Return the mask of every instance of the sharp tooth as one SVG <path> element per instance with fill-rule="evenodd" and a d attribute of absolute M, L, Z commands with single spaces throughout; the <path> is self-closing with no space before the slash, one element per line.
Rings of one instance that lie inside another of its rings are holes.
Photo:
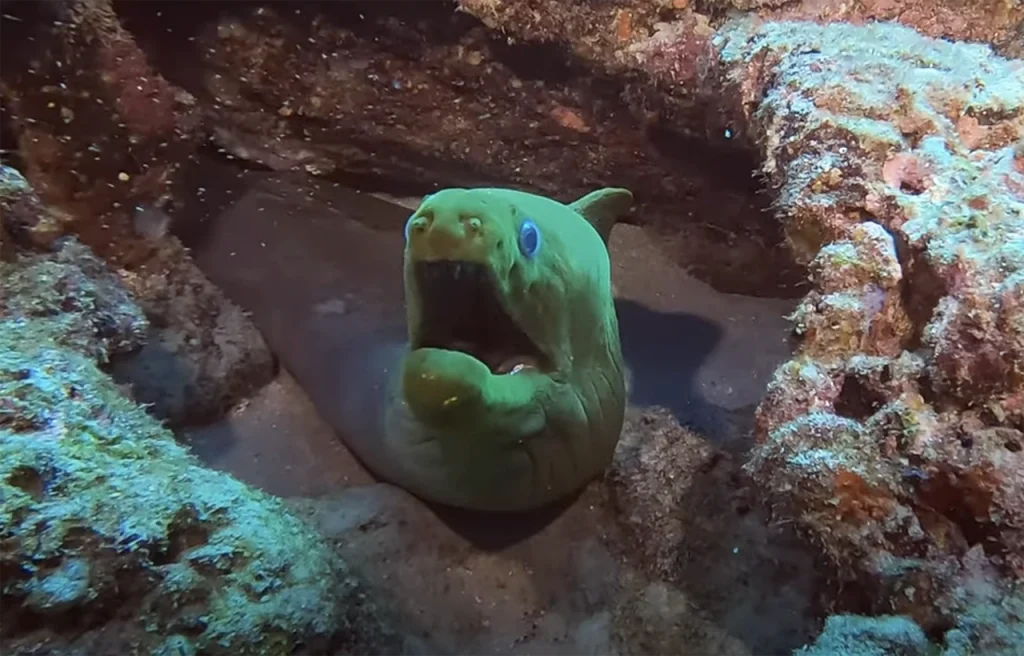
<path fill-rule="evenodd" d="M 537 363 L 535 359 L 528 356 L 517 356 L 504 361 L 496 368 L 496 373 L 501 374 L 515 375 L 526 369 L 537 369 Z"/>

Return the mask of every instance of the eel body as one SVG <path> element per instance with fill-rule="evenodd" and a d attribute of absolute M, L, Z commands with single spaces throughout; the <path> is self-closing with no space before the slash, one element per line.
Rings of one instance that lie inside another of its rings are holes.
<path fill-rule="evenodd" d="M 435 503 L 477 510 L 523 512 L 575 493 L 609 466 L 622 428 L 626 397 L 624 367 L 613 295 L 607 241 L 613 223 L 632 205 L 627 189 L 599 189 L 569 205 L 509 188 L 445 189 L 425 198 L 411 216 L 383 202 L 340 198 L 350 218 L 312 213 L 270 193 L 251 192 L 211 223 L 195 243 L 195 256 L 208 276 L 249 312 L 269 344 L 340 438 L 374 475 Z"/>

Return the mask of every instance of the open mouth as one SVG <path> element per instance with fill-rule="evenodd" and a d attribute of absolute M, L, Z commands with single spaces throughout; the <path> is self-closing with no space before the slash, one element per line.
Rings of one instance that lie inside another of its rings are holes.
<path fill-rule="evenodd" d="M 445 261 L 419 262 L 414 265 L 414 273 L 421 300 L 421 319 L 415 338 L 414 348 L 434 348 L 463 352 L 483 362 L 494 374 L 515 374 L 526 368 L 546 368 L 546 359 L 541 351 L 505 311 L 498 297 L 489 268 L 475 262 Z"/>

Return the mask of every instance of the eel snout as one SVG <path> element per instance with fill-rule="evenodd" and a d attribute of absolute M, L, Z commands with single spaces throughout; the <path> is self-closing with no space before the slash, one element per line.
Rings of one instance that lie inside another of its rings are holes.
<path fill-rule="evenodd" d="M 500 237 L 484 219 L 464 212 L 437 212 L 429 207 L 420 209 L 408 222 L 406 228 L 406 238 L 408 246 L 415 259 L 422 261 L 443 260 L 484 263 L 489 261 L 493 248 Z"/>

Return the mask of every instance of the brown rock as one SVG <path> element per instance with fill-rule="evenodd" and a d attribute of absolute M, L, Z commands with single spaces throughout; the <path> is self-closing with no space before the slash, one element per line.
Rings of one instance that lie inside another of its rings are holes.
<path fill-rule="evenodd" d="M 220 417 L 225 411 L 272 380 L 276 372 L 275 360 L 262 336 L 245 314 L 202 274 L 177 240 L 170 237 L 143 266 L 121 275 L 152 323 L 145 346 L 139 353 L 115 361 L 113 371 L 114 378 L 131 385 L 135 399 L 149 406 L 149 411 L 174 427 L 208 422 Z"/>
<path fill-rule="evenodd" d="M 70 230 L 101 256 L 118 264 L 133 264 L 148 254 L 149 248 L 133 233 L 131 217 L 135 205 L 148 205 L 171 194 L 179 168 L 195 148 L 199 118 L 193 97 L 172 85 L 152 69 L 130 33 L 123 28 L 108 0 L 76 0 L 64 3 L 40 3 L 34 9 L 51 15 L 23 22 L 14 30 L 12 21 L 4 21 L 3 96 L 8 107 L 27 178 L 52 211 L 64 219 L 56 230 Z"/>
<path fill-rule="evenodd" d="M 0 232 L 11 234 L 15 241 L 26 248 L 48 249 L 58 237 L 62 235 L 67 218 L 46 207 L 19 171 L 8 166 L 0 166 Z"/>

